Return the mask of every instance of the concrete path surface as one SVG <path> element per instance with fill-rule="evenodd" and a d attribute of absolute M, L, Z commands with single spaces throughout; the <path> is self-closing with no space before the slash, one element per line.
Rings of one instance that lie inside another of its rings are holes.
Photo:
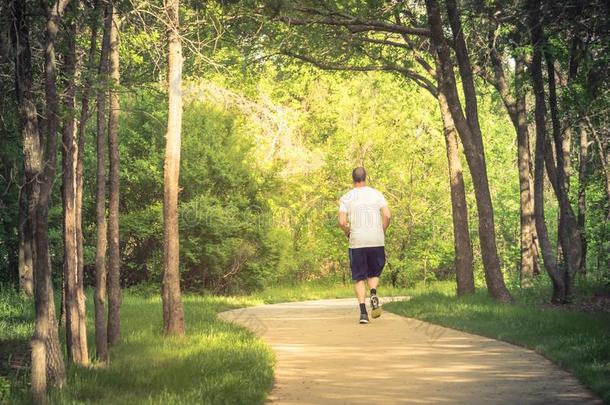
<path fill-rule="evenodd" d="M 358 404 L 376 405 L 389 404 L 532 405 L 603 404 L 600 400 L 584 389 L 573 376 L 534 352 L 502 342 L 445 328 L 386 312 L 368 325 L 358 325 L 358 310 L 354 299 L 337 299 L 266 305 L 228 311 L 220 314 L 222 319 L 244 325 L 259 334 L 275 351 L 277 358 L 274 387 L 269 398 L 271 404 L 293 405 Z"/>

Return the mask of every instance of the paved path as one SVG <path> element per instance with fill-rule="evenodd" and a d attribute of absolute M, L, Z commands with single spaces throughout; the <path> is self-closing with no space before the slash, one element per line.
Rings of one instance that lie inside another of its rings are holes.
<path fill-rule="evenodd" d="M 271 345 L 277 356 L 274 387 L 268 403 L 287 405 L 362 404 L 373 405 L 392 404 L 527 405 L 602 404 L 569 374 L 534 352 L 498 341 L 437 326 L 386 312 L 368 325 L 357 325 L 357 307 L 354 299 L 336 299 L 259 306 L 223 312 L 219 317 L 247 326 L 260 335 Z"/>

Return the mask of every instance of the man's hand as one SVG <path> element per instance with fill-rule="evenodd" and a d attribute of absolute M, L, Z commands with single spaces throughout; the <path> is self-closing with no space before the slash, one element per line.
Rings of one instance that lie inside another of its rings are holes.
<path fill-rule="evenodd" d="M 347 220 L 347 213 L 345 212 L 339 212 L 338 223 L 339 221 L 339 226 L 343 231 L 345 235 L 349 238 L 350 234 L 350 227 Z"/>
<path fill-rule="evenodd" d="M 387 205 L 383 207 L 382 206 L 381 211 L 383 228 L 384 234 L 389 226 L 391 217 L 390 211 L 388 206 Z"/>

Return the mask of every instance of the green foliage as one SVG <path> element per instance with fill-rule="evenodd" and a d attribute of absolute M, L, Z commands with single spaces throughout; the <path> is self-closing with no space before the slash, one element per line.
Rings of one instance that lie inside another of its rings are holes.
<path fill-rule="evenodd" d="M 243 134 L 243 124 L 235 113 L 195 99 L 186 104 L 183 124 L 180 208 L 181 265 L 184 287 L 188 290 L 206 289 L 218 292 L 245 291 L 258 287 L 268 278 L 278 259 L 277 249 L 271 241 L 270 210 L 260 190 L 262 184 L 275 176 L 273 172 L 260 172 L 252 162 L 253 142 Z M 163 135 L 166 105 L 158 95 L 150 91 L 143 91 L 123 99 L 124 111 L 121 122 L 121 183 L 122 187 L 121 230 L 124 269 L 123 280 L 129 285 L 145 282 L 160 282 L 163 266 L 163 221 L 162 214 L 163 172 Z"/>
<path fill-rule="evenodd" d="M 34 303 L 32 298 L 27 297 L 15 290 L 13 286 L 0 282 L 0 403 L 12 403 L 11 399 L 28 383 L 29 371 L 27 353 L 29 349 L 29 341 L 34 329 Z M 11 364 L 21 364 L 22 369 L 14 369 Z"/>
<path fill-rule="evenodd" d="M 68 370 L 68 380 L 66 389 L 51 392 L 50 404 L 94 403 L 99 404 L 117 403 L 126 404 L 223 404 L 257 404 L 263 402 L 272 385 L 274 358 L 270 348 L 252 333 L 235 325 L 219 321 L 216 316 L 217 312 L 261 302 L 252 298 L 185 296 L 184 303 L 188 333 L 186 338 L 167 339 L 163 336 L 161 299 L 158 294 L 147 298 L 127 291 L 124 295 L 122 308 L 123 330 L 123 341 L 120 346 L 112 349 L 110 354 L 112 361 L 108 367 L 79 368 L 74 366 Z M 6 364 L 5 352 L 11 355 L 25 354 L 31 333 L 33 309 L 32 302 L 9 289 L 0 288 L 0 342 L 2 366 Z M 0 400 L 13 404 L 30 404 L 26 374 L 16 375 L 14 370 L 0 369 Z M 87 304 L 89 339 L 93 343 L 93 300 L 89 297 Z M 18 347 L 15 342 L 26 342 Z"/>

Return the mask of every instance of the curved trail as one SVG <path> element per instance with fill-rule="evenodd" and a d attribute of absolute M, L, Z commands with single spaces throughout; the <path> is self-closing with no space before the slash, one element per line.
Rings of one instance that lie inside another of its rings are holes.
<path fill-rule="evenodd" d="M 322 405 L 327 404 L 411 404 L 526 405 L 603 404 L 580 385 L 574 377 L 534 352 L 502 342 L 441 327 L 386 312 L 368 325 L 357 325 L 358 310 L 354 299 L 337 299 L 266 305 L 228 311 L 220 314 L 220 318 L 247 326 L 261 336 L 274 350 L 278 360 L 275 372 L 275 384 L 268 403 L 285 405 L 300 404 Z"/>

